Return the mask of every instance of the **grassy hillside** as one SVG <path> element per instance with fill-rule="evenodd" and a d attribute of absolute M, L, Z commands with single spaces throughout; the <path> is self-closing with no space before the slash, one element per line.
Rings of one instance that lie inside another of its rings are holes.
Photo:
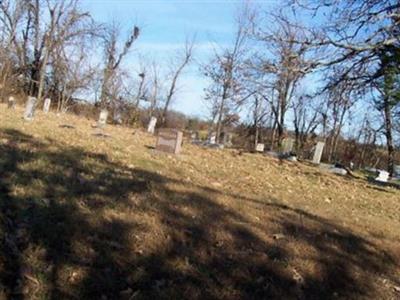
<path fill-rule="evenodd" d="M 375 185 L 363 180 L 339 177 L 322 171 L 315 167 L 237 151 L 206 149 L 185 143 L 182 155 L 176 157 L 153 152 L 155 138 L 138 130 L 109 125 L 101 132 L 91 126 L 95 122 L 70 115 L 38 114 L 33 123 L 22 120 L 22 107 L 13 112 L 0 104 L 0 268 L 0 299 L 398 299 L 400 282 L 400 190 Z M 99 133 L 111 135 L 102 138 Z"/>

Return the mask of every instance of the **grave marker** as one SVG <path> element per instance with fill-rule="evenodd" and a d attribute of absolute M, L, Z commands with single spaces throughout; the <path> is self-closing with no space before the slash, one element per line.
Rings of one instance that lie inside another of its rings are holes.
<path fill-rule="evenodd" d="M 10 96 L 8 100 L 8 108 L 11 109 L 15 109 L 16 103 L 14 97 Z"/>
<path fill-rule="evenodd" d="M 157 118 L 155 117 L 151 117 L 150 121 L 148 125 L 147 132 L 152 133 L 150 134 L 154 134 L 155 128 L 157 122 Z"/>
<path fill-rule="evenodd" d="M 117 108 L 115 108 L 113 114 L 113 120 L 115 124 L 117 124 L 121 125 L 122 123 L 122 114 L 121 109 Z"/>
<path fill-rule="evenodd" d="M 388 182 L 388 181 L 390 174 L 389 172 L 382 170 L 378 170 L 379 174 L 378 172 L 378 177 L 374 179 L 377 181 L 380 182 Z"/>
<path fill-rule="evenodd" d="M 50 98 L 46 98 L 44 102 L 43 108 L 43 112 L 46 113 L 48 113 L 49 112 L 51 103 L 51 99 Z"/>
<path fill-rule="evenodd" d="M 28 96 L 28 101 L 27 101 L 25 110 L 24 115 L 24 119 L 28 121 L 29 121 L 33 120 L 34 116 L 37 99 L 37 98 Z"/>
<path fill-rule="evenodd" d="M 173 129 L 160 129 L 158 133 L 156 145 L 156 150 L 169 153 L 178 154 L 179 154 L 181 150 L 183 134 L 181 131 Z"/>
<path fill-rule="evenodd" d="M 108 116 L 108 111 L 106 109 L 102 109 L 99 116 L 98 123 L 98 127 L 104 127 L 106 124 Z"/>
<path fill-rule="evenodd" d="M 215 132 L 211 132 L 208 139 L 209 144 L 215 144 L 216 142 L 216 134 Z"/>
<path fill-rule="evenodd" d="M 258 152 L 264 152 L 265 145 L 262 143 L 257 143 L 255 151 L 256 150 Z"/>
<path fill-rule="evenodd" d="M 293 149 L 294 139 L 290 138 L 285 138 L 284 140 L 283 138 L 282 145 L 282 153 L 287 154 L 291 152 L 292 152 Z"/>
<path fill-rule="evenodd" d="M 229 147 L 232 146 L 232 133 L 226 132 L 222 132 L 220 136 L 220 141 L 222 141 L 222 144 Z"/>
<path fill-rule="evenodd" d="M 314 153 L 313 160 L 312 162 L 315 164 L 319 164 L 321 160 L 322 155 L 324 146 L 326 144 L 323 142 L 317 142 Z"/>

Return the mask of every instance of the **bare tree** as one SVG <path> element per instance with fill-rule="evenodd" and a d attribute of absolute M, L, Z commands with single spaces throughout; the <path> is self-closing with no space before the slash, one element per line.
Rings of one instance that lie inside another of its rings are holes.
<path fill-rule="evenodd" d="M 105 33 L 103 37 L 105 57 L 106 61 L 103 72 L 103 76 L 100 99 L 100 104 L 103 108 L 111 104 L 113 98 L 115 98 L 111 91 L 113 87 L 112 86 L 113 77 L 115 76 L 118 68 L 123 58 L 128 54 L 129 50 L 133 44 L 139 36 L 140 31 L 138 27 L 134 26 L 122 49 L 123 50 L 118 51 L 118 43 L 120 32 L 119 26 L 115 23 L 108 28 L 107 28 Z"/>
<path fill-rule="evenodd" d="M 363 92 L 370 90 L 380 93 L 384 99 L 386 92 L 379 92 L 380 82 L 384 81 L 389 78 L 387 74 L 388 68 L 384 67 L 384 56 L 391 52 L 391 59 L 396 60 L 398 50 L 400 45 L 400 3 L 396 0 L 386 0 L 374 1 L 364 0 L 356 1 L 334 0 L 293 0 L 292 4 L 309 11 L 324 25 L 313 29 L 321 32 L 321 38 L 310 42 L 314 47 L 326 47 L 328 55 L 320 64 L 328 72 L 335 72 L 339 69 L 331 66 L 339 66 L 340 74 L 327 83 L 327 90 L 343 81 L 353 81 L 353 89 Z M 391 118 L 394 106 L 390 104 L 391 100 L 384 100 L 385 105 L 379 107 L 384 111 L 384 121 L 386 133 L 388 157 L 389 155 L 388 168 L 389 172 L 393 174 L 394 156 L 394 149 L 392 133 L 393 124 Z"/>
<path fill-rule="evenodd" d="M 299 25 L 293 25 L 286 16 L 270 14 L 266 19 L 253 21 L 253 28 L 252 37 L 261 45 L 254 57 L 252 64 L 254 71 L 257 75 L 257 79 L 260 85 L 272 91 L 268 96 L 264 95 L 265 99 L 269 101 L 275 118 L 275 123 L 278 135 L 278 145 L 280 145 L 285 131 L 285 123 L 286 113 L 290 107 L 290 103 L 297 87 L 302 79 L 313 70 L 317 62 L 316 58 L 310 54 L 312 49 L 309 45 L 309 39 L 303 27 Z"/>
<path fill-rule="evenodd" d="M 185 68 L 191 61 L 193 57 L 194 38 L 191 39 L 187 38 L 185 43 L 184 50 L 182 54 L 178 54 L 178 57 L 176 58 L 176 62 L 172 63 L 174 69 L 171 72 L 170 77 L 171 77 L 167 93 L 163 110 L 161 114 L 161 124 L 165 126 L 166 120 L 167 112 L 173 98 L 176 93 L 178 80 L 182 73 Z"/>
<path fill-rule="evenodd" d="M 242 15 L 237 22 L 237 28 L 232 47 L 214 49 L 214 54 L 210 61 L 205 65 L 201 67 L 204 74 L 211 82 L 209 86 L 206 90 L 206 101 L 212 104 L 210 106 L 212 114 L 212 123 L 215 123 L 216 133 L 216 141 L 218 144 L 223 127 L 223 123 L 224 119 L 242 104 L 249 96 L 243 85 L 243 73 L 246 57 L 247 21 Z"/>

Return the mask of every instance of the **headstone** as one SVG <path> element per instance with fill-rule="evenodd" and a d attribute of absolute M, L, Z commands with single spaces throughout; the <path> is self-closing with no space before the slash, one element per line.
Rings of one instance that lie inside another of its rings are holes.
<path fill-rule="evenodd" d="M 330 167 L 329 172 L 340 175 L 347 175 L 347 170 L 343 169 L 344 168 L 332 167 L 334 168 L 331 168 Z"/>
<path fill-rule="evenodd" d="M 99 116 L 98 122 L 98 126 L 100 127 L 104 127 L 106 124 L 108 116 L 108 111 L 106 109 L 102 109 Z"/>
<path fill-rule="evenodd" d="M 211 132 L 208 139 L 208 143 L 211 144 L 215 144 L 216 142 L 216 134 L 215 132 Z"/>
<path fill-rule="evenodd" d="M 198 131 L 194 131 L 196 132 L 192 132 L 191 135 L 191 140 L 193 141 L 197 141 L 201 138 L 199 138 L 200 136 Z"/>
<path fill-rule="evenodd" d="M 262 143 L 257 143 L 255 151 L 256 150 L 258 152 L 264 152 L 265 145 Z"/>
<path fill-rule="evenodd" d="M 282 153 L 288 153 L 292 152 L 293 149 L 294 139 L 290 138 L 285 138 L 284 140 L 283 138 L 282 145 Z"/>
<path fill-rule="evenodd" d="M 222 144 L 229 147 L 232 146 L 232 134 L 227 132 L 223 132 L 222 135 L 221 139 L 220 139 L 222 142 Z"/>
<path fill-rule="evenodd" d="M 8 108 L 11 109 L 15 109 L 16 103 L 15 99 L 13 98 L 15 97 L 10 96 L 8 100 Z"/>
<path fill-rule="evenodd" d="M 27 101 L 25 110 L 24 115 L 24 119 L 29 121 L 32 120 L 33 120 L 36 106 L 37 98 L 28 96 L 28 101 Z"/>
<path fill-rule="evenodd" d="M 51 103 L 51 99 L 50 98 L 46 98 L 44 102 L 43 108 L 43 112 L 46 113 L 48 113 L 49 112 Z"/>
<path fill-rule="evenodd" d="M 380 182 L 388 182 L 388 181 L 390 174 L 389 172 L 382 170 L 378 170 L 379 174 L 378 172 L 378 177 L 374 179 L 377 181 Z"/>
<path fill-rule="evenodd" d="M 155 117 L 151 117 L 150 121 L 148 125 L 147 132 L 152 133 L 150 134 L 154 134 L 155 128 L 157 122 L 157 118 Z"/>
<path fill-rule="evenodd" d="M 313 160 L 312 162 L 315 164 L 319 164 L 321 160 L 322 155 L 324 146 L 326 144 L 323 142 L 317 142 L 314 153 Z"/>
<path fill-rule="evenodd" d="M 398 178 L 400 178 L 400 165 L 395 165 L 394 168 L 394 176 Z"/>
<path fill-rule="evenodd" d="M 113 112 L 113 120 L 115 124 L 117 124 L 121 125 L 122 123 L 122 116 L 121 109 L 119 108 L 115 108 Z"/>
<path fill-rule="evenodd" d="M 169 153 L 175 154 L 179 154 L 181 150 L 183 134 L 181 131 L 173 129 L 161 129 L 158 133 L 156 145 L 156 150 Z"/>

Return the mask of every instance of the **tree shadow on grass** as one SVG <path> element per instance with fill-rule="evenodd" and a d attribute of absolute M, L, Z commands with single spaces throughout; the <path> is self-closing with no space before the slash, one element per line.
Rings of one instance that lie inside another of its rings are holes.
<path fill-rule="evenodd" d="M 293 299 L 373 298 L 379 291 L 374 283 L 374 274 L 388 275 L 399 266 L 384 250 L 349 231 L 322 218 L 275 203 L 258 202 L 254 199 L 231 195 L 247 205 L 258 205 L 268 212 L 269 219 L 262 224 L 253 221 L 240 212 L 221 204 L 218 200 L 220 193 L 207 187 L 186 184 L 154 172 L 130 168 L 111 161 L 107 156 L 50 141 L 37 142 L 33 137 L 14 130 L 1 130 L 0 137 L 5 143 L 0 144 L 0 169 L 1 175 L 0 198 L 0 237 L 2 241 L 0 249 L 0 299 L 129 299 Z M 314 265 L 317 271 L 296 271 L 292 264 L 297 260 L 304 260 Z M 289 239 L 277 240 L 269 239 L 272 230 L 282 232 Z M 311 253 L 295 253 L 292 243 L 303 244 Z"/>

